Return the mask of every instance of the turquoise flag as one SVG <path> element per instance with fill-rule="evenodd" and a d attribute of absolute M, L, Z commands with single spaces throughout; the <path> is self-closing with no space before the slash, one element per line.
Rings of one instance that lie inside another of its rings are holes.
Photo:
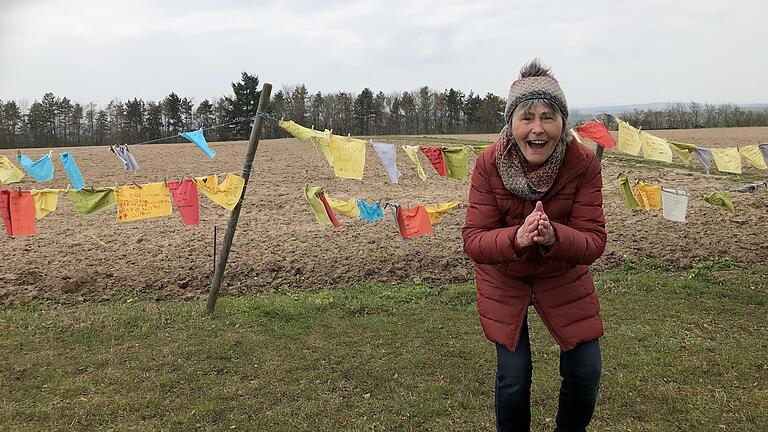
<path fill-rule="evenodd" d="M 54 176 L 54 170 L 51 158 L 50 159 L 50 153 L 43 156 L 36 161 L 33 162 L 29 157 L 20 154 L 16 157 L 19 163 L 26 174 L 32 177 L 39 182 L 51 180 Z"/>
<path fill-rule="evenodd" d="M 64 168 L 70 180 L 70 182 L 74 190 L 80 190 L 85 186 L 83 178 L 79 169 L 71 153 L 66 152 L 60 154 L 61 161 Z"/>
<path fill-rule="evenodd" d="M 216 154 L 215 151 L 211 150 L 208 145 L 204 136 L 202 128 L 196 131 L 185 132 L 179 134 L 197 146 L 201 150 L 210 158 L 214 158 Z"/>

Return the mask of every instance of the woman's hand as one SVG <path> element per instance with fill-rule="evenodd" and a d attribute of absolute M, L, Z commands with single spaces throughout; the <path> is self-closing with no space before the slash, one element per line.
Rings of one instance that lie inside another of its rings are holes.
<path fill-rule="evenodd" d="M 535 243 L 534 239 L 538 235 L 540 220 L 542 213 L 535 209 L 531 214 L 528 215 L 516 233 L 516 245 L 522 248 L 529 247 Z"/>
<path fill-rule="evenodd" d="M 536 232 L 533 237 L 533 242 L 547 246 L 552 246 L 555 242 L 555 235 L 554 230 L 543 208 L 541 201 L 537 201 L 533 214 L 537 213 L 539 214 Z"/>

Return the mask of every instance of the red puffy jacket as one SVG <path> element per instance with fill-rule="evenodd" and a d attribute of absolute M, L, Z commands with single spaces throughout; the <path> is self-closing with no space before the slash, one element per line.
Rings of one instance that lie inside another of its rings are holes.
<path fill-rule="evenodd" d="M 606 241 L 602 196 L 601 166 L 593 152 L 573 140 L 567 147 L 562 166 L 554 183 L 541 200 L 555 232 L 556 241 L 550 248 L 537 245 L 518 255 L 512 245 L 518 228 L 535 207 L 535 203 L 516 196 L 506 189 L 496 166 L 496 144 L 492 145 L 478 157 L 472 177 L 466 221 L 462 231 L 465 252 L 475 263 L 479 316 L 486 337 L 512 350 L 517 347 L 522 323 L 531 303 L 562 350 L 569 350 L 581 343 L 603 336 L 603 325 L 599 311 L 599 303 L 588 266 L 602 255 Z"/>

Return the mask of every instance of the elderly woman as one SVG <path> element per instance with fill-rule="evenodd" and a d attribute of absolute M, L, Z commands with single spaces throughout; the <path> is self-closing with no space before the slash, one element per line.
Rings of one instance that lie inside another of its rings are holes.
<path fill-rule="evenodd" d="M 495 398 L 497 431 L 528 431 L 530 427 L 530 395 L 532 364 L 527 321 L 529 306 L 533 306 L 560 348 L 560 374 L 562 378 L 556 424 L 556 431 L 584 431 L 591 420 L 597 396 L 601 369 L 599 337 L 604 335 L 598 300 L 588 266 L 602 255 L 606 241 L 602 203 L 601 165 L 592 152 L 572 139 L 566 127 L 568 109 L 565 96 L 549 69 L 534 60 L 522 68 L 519 79 L 512 83 L 505 110 L 506 125 L 495 143 L 479 156 L 472 177 L 466 221 L 462 231 L 465 252 L 475 263 L 479 316 L 486 337 L 496 343 L 497 363 Z"/>

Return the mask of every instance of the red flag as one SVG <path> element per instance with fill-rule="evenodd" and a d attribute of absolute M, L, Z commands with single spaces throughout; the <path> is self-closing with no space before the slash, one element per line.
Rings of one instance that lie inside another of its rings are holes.
<path fill-rule="evenodd" d="M 196 184 L 193 179 L 185 179 L 181 181 L 174 181 L 168 182 L 168 187 L 172 193 L 173 200 L 183 220 L 186 225 L 198 225 L 200 216 L 199 207 L 199 199 Z"/>
<path fill-rule="evenodd" d="M 447 172 L 446 165 L 444 159 L 443 151 L 442 147 L 427 147 L 421 146 L 420 150 L 427 158 L 434 167 L 440 176 L 446 176 Z"/>
<path fill-rule="evenodd" d="M 324 193 L 320 193 L 316 196 L 320 199 L 323 204 L 328 215 L 330 220 L 332 223 L 334 227 L 339 227 L 342 225 L 341 224 L 335 216 L 335 214 L 330 206 L 327 201 Z"/>
<path fill-rule="evenodd" d="M 579 125 L 575 130 L 582 137 L 591 140 L 603 147 L 609 149 L 616 146 L 616 142 L 606 127 L 601 123 L 595 120 Z"/>
<path fill-rule="evenodd" d="M 9 202 L 10 215 L 11 237 L 34 236 L 36 233 L 35 213 L 36 214 L 34 199 L 29 191 L 20 191 L 11 190 Z"/>
<path fill-rule="evenodd" d="M 405 239 L 412 239 L 432 232 L 432 225 L 425 207 L 421 205 L 418 205 L 410 209 L 406 209 L 398 206 L 397 217 L 401 235 Z"/>
<path fill-rule="evenodd" d="M 0 190 L 0 215 L 2 218 L 5 228 L 7 236 L 11 236 L 12 230 L 11 226 L 10 209 L 10 190 Z"/>

